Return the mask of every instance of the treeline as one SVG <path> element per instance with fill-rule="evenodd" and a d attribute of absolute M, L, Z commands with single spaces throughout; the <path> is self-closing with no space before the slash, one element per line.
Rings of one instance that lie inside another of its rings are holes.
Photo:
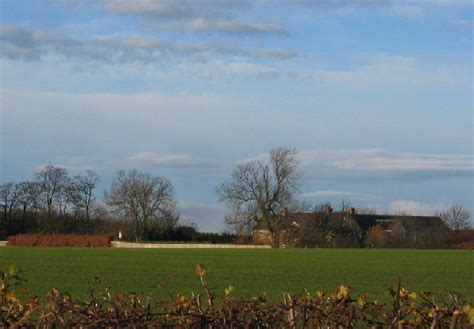
<path fill-rule="evenodd" d="M 0 185 L 0 204 L 3 209 L 3 219 L 0 226 L 0 236 L 7 236 L 22 233 L 61 233 L 68 234 L 72 233 L 87 234 L 103 232 L 108 224 L 109 215 L 106 209 L 96 204 L 94 193 L 100 179 L 94 171 L 89 170 L 85 172 L 71 177 L 65 168 L 48 166 L 35 174 L 33 179 L 16 183 L 8 182 Z"/>
<path fill-rule="evenodd" d="M 225 221 L 233 234 L 206 234 L 198 232 L 194 224 L 185 225 L 181 222 L 172 183 L 167 177 L 156 176 L 134 169 L 118 171 L 100 201 L 96 196 L 96 190 L 101 178 L 93 170 L 87 170 L 72 177 L 65 168 L 48 166 L 40 170 L 29 181 L 1 183 L 0 188 L 0 206 L 4 212 L 0 219 L 0 239 L 22 233 L 67 234 L 84 234 L 107 235 L 126 240 L 143 241 L 187 241 L 221 243 L 263 243 L 255 236 L 256 230 L 266 234 L 265 243 L 278 247 L 430 247 L 472 246 L 472 239 L 470 213 L 459 204 L 454 204 L 437 214 L 438 221 L 425 222 L 402 216 L 386 219 L 382 226 L 362 225 L 344 215 L 351 205 L 343 200 L 339 206 L 339 216 L 324 216 L 325 209 L 333 209 L 329 203 L 323 203 L 313 206 L 298 198 L 302 181 L 297 169 L 298 161 L 295 150 L 284 148 L 271 149 L 267 160 L 247 161 L 236 166 L 231 173 L 230 180 L 216 187 L 216 196 L 230 209 Z M 284 216 L 285 212 L 310 214 L 310 220 L 294 224 Z M 376 210 L 369 208 L 359 209 L 355 211 L 359 215 L 375 215 Z M 466 231 L 463 236 L 455 232 Z"/>
<path fill-rule="evenodd" d="M 96 193 L 100 178 L 96 172 L 88 170 L 73 176 L 63 167 L 47 166 L 36 173 L 31 180 L 19 182 L 9 182 L 0 184 L 0 204 L 3 214 L 0 221 L 0 240 L 12 235 L 37 233 L 46 234 L 81 234 L 108 235 L 117 238 L 120 231 L 124 240 L 152 240 L 189 241 L 219 243 L 233 243 L 238 238 L 233 234 L 199 233 L 193 224 L 183 225 L 180 220 L 172 184 L 167 178 L 151 175 L 134 169 L 118 172 L 112 182 L 110 188 L 105 191 L 102 200 L 98 200 Z"/>

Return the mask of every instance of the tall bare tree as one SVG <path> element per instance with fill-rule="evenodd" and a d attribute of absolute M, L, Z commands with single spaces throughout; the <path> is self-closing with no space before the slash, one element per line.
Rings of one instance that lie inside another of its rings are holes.
<path fill-rule="evenodd" d="M 73 179 L 70 177 L 65 177 L 61 185 L 56 194 L 55 201 L 57 205 L 57 209 L 59 210 L 60 215 L 65 215 L 70 208 L 70 206 L 74 204 L 74 201 L 76 197 L 75 185 Z"/>
<path fill-rule="evenodd" d="M 26 215 L 27 211 L 32 211 L 36 213 L 38 209 L 39 198 L 41 193 L 39 186 L 36 182 L 28 181 L 24 181 L 16 184 L 18 193 L 17 201 L 20 208 L 22 214 L 21 218 L 22 222 L 22 228 L 25 229 L 25 225 Z"/>
<path fill-rule="evenodd" d="M 67 170 L 63 168 L 51 166 L 47 166 L 35 175 L 35 180 L 39 185 L 43 196 L 45 201 L 48 217 L 51 217 L 51 213 L 53 208 L 53 203 L 55 199 L 60 193 L 64 186 L 67 179 Z"/>
<path fill-rule="evenodd" d="M 465 229 L 470 227 L 470 212 L 464 208 L 459 204 L 454 203 L 445 210 L 439 213 L 439 215 L 447 225 L 451 227 L 454 230 L 460 230 Z"/>
<path fill-rule="evenodd" d="M 340 202 L 339 205 L 339 211 L 344 212 L 344 213 L 348 211 L 348 210 L 351 206 L 351 204 L 350 202 L 343 198 Z"/>
<path fill-rule="evenodd" d="M 11 223 L 12 213 L 13 209 L 16 207 L 18 198 L 18 189 L 16 184 L 12 182 L 7 182 L 9 183 L 4 183 L 0 185 L 0 201 L 3 209 L 4 215 L 4 223 L 6 226 L 8 232 Z"/>
<path fill-rule="evenodd" d="M 26 204 L 28 209 L 36 213 L 40 209 L 41 195 L 41 188 L 37 182 L 33 181 L 25 181 L 19 183 L 20 197 L 22 204 Z"/>
<path fill-rule="evenodd" d="M 97 186 L 100 181 L 100 179 L 96 172 L 90 170 L 86 170 L 85 174 L 80 174 L 75 176 L 73 180 L 73 184 L 72 189 L 73 196 L 72 198 L 76 208 L 79 209 L 83 209 L 85 214 L 86 218 L 89 222 L 93 204 L 95 203 L 94 190 Z"/>
<path fill-rule="evenodd" d="M 135 240 L 140 240 L 147 231 L 151 220 L 158 219 L 163 216 L 167 216 L 171 213 L 175 213 L 176 203 L 174 196 L 172 183 L 167 179 L 163 177 L 153 176 L 134 169 L 126 171 L 119 171 L 113 181 L 109 190 L 105 191 L 104 199 L 107 204 L 124 215 L 130 217 L 134 224 L 135 228 Z"/>
<path fill-rule="evenodd" d="M 237 231 L 245 229 L 250 232 L 256 225 L 266 228 L 271 233 L 274 246 L 278 246 L 279 222 L 284 209 L 294 204 L 295 194 L 299 191 L 300 179 L 297 170 L 298 163 L 295 150 L 281 147 L 270 150 L 268 161 L 252 161 L 240 164 L 233 170 L 230 181 L 219 186 L 216 191 L 220 201 L 225 202 L 233 213 L 227 220 Z"/>

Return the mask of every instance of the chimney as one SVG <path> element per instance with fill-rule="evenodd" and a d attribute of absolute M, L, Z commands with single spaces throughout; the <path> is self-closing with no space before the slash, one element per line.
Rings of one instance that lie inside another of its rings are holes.
<path fill-rule="evenodd" d="M 349 207 L 351 208 L 348 208 L 347 212 L 349 216 L 353 216 L 351 217 L 355 216 L 356 212 L 355 208 L 353 207 Z"/>
<path fill-rule="evenodd" d="M 325 207 L 325 214 L 328 215 L 332 214 L 333 210 L 333 208 L 329 205 Z"/>

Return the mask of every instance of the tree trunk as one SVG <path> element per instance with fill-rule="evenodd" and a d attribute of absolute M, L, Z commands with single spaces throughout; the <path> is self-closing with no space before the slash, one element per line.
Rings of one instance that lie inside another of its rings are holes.
<path fill-rule="evenodd" d="M 23 205 L 22 214 L 22 233 L 25 233 L 26 225 L 25 226 L 26 216 L 26 212 L 27 208 L 26 204 Z"/>
<path fill-rule="evenodd" d="M 132 217 L 135 224 L 135 241 L 138 242 L 140 237 L 140 232 L 139 227 L 138 216 L 136 214 L 132 214 Z"/>
<path fill-rule="evenodd" d="M 87 203 L 85 208 L 86 216 L 86 220 L 89 225 L 90 217 L 90 213 L 89 206 Z"/>
<path fill-rule="evenodd" d="M 4 207 L 4 221 L 5 229 L 8 236 L 8 234 L 10 229 L 8 219 L 8 209 L 6 203 Z"/>
<path fill-rule="evenodd" d="M 278 233 L 273 232 L 271 233 L 272 239 L 272 248 L 279 248 L 280 246 L 280 241 L 279 237 L 280 238 Z"/>

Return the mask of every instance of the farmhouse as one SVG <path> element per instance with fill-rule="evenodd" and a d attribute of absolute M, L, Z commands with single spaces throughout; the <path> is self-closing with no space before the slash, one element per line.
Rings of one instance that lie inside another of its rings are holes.
<path fill-rule="evenodd" d="M 369 246 L 402 247 L 434 247 L 443 246 L 448 242 L 452 232 L 440 217 L 430 216 L 390 215 L 366 214 L 357 214 L 355 208 L 350 208 L 345 212 L 335 212 L 328 206 L 324 212 L 294 213 L 284 211 L 278 219 L 278 233 L 274 236 L 264 227 L 257 227 L 254 231 L 254 239 L 255 243 L 271 244 L 274 238 L 278 240 L 276 244 L 282 247 L 359 247 L 364 245 Z"/>

